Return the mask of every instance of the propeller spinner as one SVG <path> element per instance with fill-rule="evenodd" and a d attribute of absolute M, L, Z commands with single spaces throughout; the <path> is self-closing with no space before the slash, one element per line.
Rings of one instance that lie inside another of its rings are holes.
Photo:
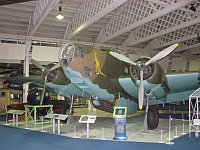
<path fill-rule="evenodd" d="M 175 44 L 174 44 L 168 47 L 162 51 L 160 52 L 148 61 L 147 62 L 143 64 L 139 63 L 136 63 L 131 60 L 127 57 L 121 54 L 114 52 L 109 52 L 112 56 L 122 61 L 130 64 L 140 68 L 140 82 L 138 94 L 139 108 L 141 110 L 143 106 L 144 94 L 144 85 L 143 76 L 143 72 L 146 66 L 151 64 L 162 59 L 171 53 L 174 49 L 178 47 L 180 45 L 177 43 Z"/>

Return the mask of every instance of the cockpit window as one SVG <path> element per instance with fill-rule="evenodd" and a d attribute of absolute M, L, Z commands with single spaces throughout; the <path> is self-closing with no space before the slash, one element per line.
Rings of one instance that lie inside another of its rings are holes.
<path fill-rule="evenodd" d="M 64 65 L 68 65 L 73 62 L 74 55 L 75 51 L 75 49 L 74 45 L 70 44 L 68 45 L 66 45 L 62 50 L 61 55 L 61 59 L 60 57 L 61 61 L 61 64 Z"/>

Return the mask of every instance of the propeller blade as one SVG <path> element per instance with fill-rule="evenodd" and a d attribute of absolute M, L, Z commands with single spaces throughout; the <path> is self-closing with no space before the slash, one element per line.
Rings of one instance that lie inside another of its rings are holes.
<path fill-rule="evenodd" d="M 41 65 L 39 62 L 33 59 L 30 59 L 31 62 L 37 67 L 43 70 L 41 71 L 44 72 L 46 74 L 50 73 L 49 72 L 49 70 Z"/>
<path fill-rule="evenodd" d="M 40 102 L 40 105 L 44 104 L 43 103 L 44 96 L 45 92 L 45 88 L 47 79 L 47 75 L 45 75 L 44 82 L 43 89 Z"/>
<path fill-rule="evenodd" d="M 179 46 L 179 44 L 177 43 L 175 44 L 174 44 L 168 47 L 156 55 L 148 61 L 145 63 L 145 67 L 146 66 L 157 61 L 162 59 L 171 53 L 175 48 Z"/>
<path fill-rule="evenodd" d="M 48 70 L 50 71 L 54 70 L 60 67 L 60 63 L 58 63 L 51 68 Z"/>
<path fill-rule="evenodd" d="M 34 59 L 30 59 L 31 63 L 32 63 L 37 67 L 41 69 L 45 69 L 44 68 L 39 62 Z"/>
<path fill-rule="evenodd" d="M 138 94 L 139 108 L 141 110 L 143 106 L 144 92 L 144 88 L 143 75 L 143 70 L 140 70 L 140 82 Z"/>
<path fill-rule="evenodd" d="M 114 57 L 122 61 L 136 66 L 136 63 L 131 60 L 127 57 L 121 54 L 114 52 L 110 51 L 109 53 Z"/>

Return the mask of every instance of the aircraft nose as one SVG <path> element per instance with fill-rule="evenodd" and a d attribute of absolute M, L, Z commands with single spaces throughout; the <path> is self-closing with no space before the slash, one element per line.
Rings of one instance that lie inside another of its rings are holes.
<path fill-rule="evenodd" d="M 74 56 L 75 52 L 75 46 L 72 44 L 66 44 L 62 49 L 60 55 L 60 59 L 59 57 L 60 61 L 60 64 L 63 66 L 69 66 L 73 61 Z"/>

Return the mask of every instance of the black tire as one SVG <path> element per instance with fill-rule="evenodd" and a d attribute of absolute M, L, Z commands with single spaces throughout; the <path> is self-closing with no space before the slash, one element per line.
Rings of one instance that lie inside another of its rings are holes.
<path fill-rule="evenodd" d="M 150 108 L 152 107 L 150 107 L 148 111 L 147 118 L 148 129 L 151 130 L 153 130 L 157 128 L 158 127 L 159 119 L 159 112 L 157 108 L 155 107 Z"/>

